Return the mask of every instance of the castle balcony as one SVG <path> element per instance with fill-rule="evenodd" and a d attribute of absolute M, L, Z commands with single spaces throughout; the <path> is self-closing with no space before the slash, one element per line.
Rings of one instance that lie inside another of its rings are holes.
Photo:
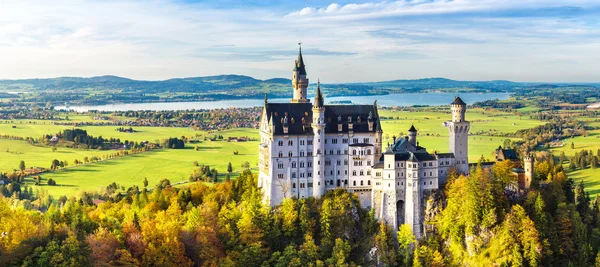
<path fill-rule="evenodd" d="M 347 188 L 353 192 L 359 192 L 370 191 L 372 190 L 372 186 L 352 186 Z"/>

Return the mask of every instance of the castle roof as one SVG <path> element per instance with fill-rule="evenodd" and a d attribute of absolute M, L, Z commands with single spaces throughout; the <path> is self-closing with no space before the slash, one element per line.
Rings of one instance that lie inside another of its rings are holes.
<path fill-rule="evenodd" d="M 374 117 L 379 118 L 378 109 L 377 104 L 377 100 L 375 100 L 373 104 L 373 108 L 375 111 Z M 382 126 L 381 128 L 380 120 L 378 119 L 377 118 L 375 126 L 376 124 L 375 131 L 377 132 L 382 131 Z"/>
<path fill-rule="evenodd" d="M 413 162 L 422 161 L 432 161 L 436 160 L 436 159 L 435 155 L 427 153 L 428 152 L 402 152 L 400 153 L 396 153 L 395 156 L 395 161 L 415 161 Z"/>
<path fill-rule="evenodd" d="M 517 154 L 514 149 L 503 149 L 500 145 L 496 151 L 497 155 L 496 156 L 498 160 L 517 160 L 519 159 Z"/>
<path fill-rule="evenodd" d="M 466 103 L 459 97 L 455 97 L 454 101 L 450 104 L 453 105 L 466 105 Z"/>
<path fill-rule="evenodd" d="M 298 59 L 296 60 L 294 68 L 294 71 L 297 71 L 299 75 L 307 75 L 304 62 L 303 60 L 301 48 L 300 47 L 299 52 Z"/>
<path fill-rule="evenodd" d="M 323 105 L 326 125 L 325 130 L 326 133 L 349 133 L 349 124 L 351 123 L 353 127 L 353 132 L 360 133 L 377 132 L 376 126 L 369 130 L 368 119 L 369 113 L 378 115 L 376 106 L 372 105 Z M 312 107 L 312 103 L 266 103 L 266 111 L 267 121 L 272 121 L 273 125 L 274 135 L 285 135 L 282 130 L 284 117 L 287 115 L 288 119 L 288 135 L 313 134 L 311 124 L 313 118 Z M 379 121 L 379 116 L 372 116 L 372 122 L 375 126 Z M 338 124 L 342 124 L 342 129 L 338 132 Z M 343 119 L 338 122 L 339 116 Z"/>
<path fill-rule="evenodd" d="M 417 131 L 415 127 L 413 126 L 415 125 L 411 125 L 411 128 L 407 131 L 412 132 L 416 132 Z"/>
<path fill-rule="evenodd" d="M 314 101 L 313 107 L 323 107 L 324 103 L 324 99 L 321 92 L 320 86 L 320 82 L 319 80 L 317 90 Z"/>

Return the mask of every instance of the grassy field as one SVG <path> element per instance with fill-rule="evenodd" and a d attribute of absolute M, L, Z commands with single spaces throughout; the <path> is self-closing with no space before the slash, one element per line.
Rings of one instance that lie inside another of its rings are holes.
<path fill-rule="evenodd" d="M 582 181 L 584 182 L 585 190 L 589 193 L 592 200 L 600 194 L 600 169 L 586 168 L 588 169 L 579 169 L 572 171 L 567 171 L 567 176 L 575 181 L 576 184 Z M 567 167 L 565 165 L 565 170 Z"/>
<path fill-rule="evenodd" d="M 255 152 L 259 142 L 230 143 L 222 141 L 216 142 L 206 142 L 199 145 L 199 150 L 195 151 L 192 146 L 177 150 L 169 149 L 138 154 L 91 164 L 86 164 L 75 168 L 42 174 L 44 179 L 52 178 L 58 182 L 60 186 L 41 186 L 45 189 L 48 189 L 50 194 L 57 196 L 64 195 L 73 195 L 82 190 L 87 191 L 100 189 L 113 182 L 126 187 L 134 185 L 143 186 L 143 181 L 146 177 L 152 187 L 165 177 L 173 183 L 187 181 L 193 170 L 198 167 L 193 166 L 193 162 L 197 161 L 201 164 L 207 164 L 217 169 L 220 173 L 225 174 L 228 162 L 232 163 L 234 172 L 241 170 L 241 164 L 245 161 L 250 162 L 253 167 L 257 165 L 257 157 Z M 232 151 L 239 151 L 239 155 L 234 155 Z"/>
<path fill-rule="evenodd" d="M 543 122 L 531 119 L 527 116 L 517 116 L 512 114 L 501 112 L 486 112 L 481 109 L 474 109 L 467 112 L 466 119 L 471 122 L 471 133 L 474 134 L 469 136 L 469 160 L 473 162 L 477 161 L 482 155 L 487 158 L 493 159 L 492 154 L 495 149 L 502 144 L 506 137 L 497 137 L 489 136 L 489 134 L 506 133 L 513 133 L 517 130 L 531 128 L 543 124 Z M 442 126 L 443 122 L 449 120 L 450 114 L 443 112 L 417 112 L 384 110 L 380 112 L 380 116 L 391 117 L 394 119 L 382 121 L 382 127 L 384 131 L 384 145 L 388 142 L 392 142 L 392 136 L 405 136 L 410 126 L 414 124 L 419 133 L 418 140 L 421 146 L 425 147 L 430 151 L 449 152 L 448 129 Z"/>
<path fill-rule="evenodd" d="M 579 136 L 572 138 L 562 140 L 565 144 L 563 147 L 553 148 L 551 150 L 556 156 L 562 152 L 564 152 L 568 156 L 572 156 L 576 152 L 578 152 L 584 149 L 587 150 L 592 150 L 596 155 L 597 150 L 600 149 L 600 131 L 596 130 L 592 131 L 588 131 L 589 135 L 587 137 Z M 571 148 L 571 143 L 575 144 L 574 145 L 574 149 Z"/>
<path fill-rule="evenodd" d="M 31 145 L 24 141 L 0 139 L 0 171 L 5 172 L 17 169 L 21 160 L 25 161 L 27 167 L 42 167 L 49 168 L 52 160 L 56 159 L 66 161 L 71 165 L 75 159 L 82 160 L 84 157 L 99 156 L 106 154 L 106 151 L 90 150 L 76 150 L 64 148 L 59 148 L 53 152 L 50 147 L 40 147 Z"/>
<path fill-rule="evenodd" d="M 162 178 L 167 178 L 174 182 L 187 181 L 189 176 L 195 168 L 192 162 L 208 165 L 217 169 L 220 173 L 224 174 L 228 163 L 232 163 L 234 170 L 240 170 L 242 162 L 249 161 L 252 167 L 257 165 L 258 141 L 232 143 L 221 141 L 204 141 L 198 144 L 198 151 L 194 150 L 194 144 L 187 144 L 186 149 L 176 150 L 169 149 L 138 154 L 96 163 L 87 164 L 58 171 L 41 174 L 44 179 L 52 178 L 58 181 L 59 186 L 41 186 L 54 196 L 67 195 L 73 195 L 82 190 L 96 190 L 106 186 L 114 181 L 123 186 L 141 185 L 144 178 L 148 179 L 151 185 L 158 183 Z M 99 156 L 111 153 L 111 151 L 83 150 L 60 147 L 54 152 L 48 147 L 33 146 L 23 141 L 11 140 L 0 140 L 0 151 L 3 155 L 0 164 L 0 171 L 6 172 L 18 168 L 20 160 L 24 160 L 27 166 L 49 167 L 52 160 L 56 159 L 66 161 L 72 165 L 75 159 L 82 161 L 85 156 Z M 124 133 L 116 131 L 117 126 L 86 126 L 81 128 L 87 130 L 89 135 L 118 138 L 131 141 L 160 140 L 164 138 L 185 136 L 194 138 L 197 134 L 210 136 L 215 135 L 186 128 L 164 127 L 135 127 L 136 133 Z M 17 121 L 12 124 L 0 124 L 0 134 L 38 138 L 47 133 L 51 134 L 72 127 L 68 126 L 58 126 L 42 121 Z M 258 139 L 258 131 L 251 129 L 235 129 L 218 133 L 226 139 L 231 136 L 246 136 Z M 238 155 L 234 155 L 233 151 L 238 151 Z M 18 128 L 11 128 L 14 124 Z"/>
<path fill-rule="evenodd" d="M 590 135 L 586 137 L 580 136 L 565 140 L 564 139 L 565 144 L 563 147 L 550 149 L 556 156 L 562 152 L 564 152 L 567 156 L 571 156 L 584 149 L 588 150 L 592 150 L 595 156 L 600 146 L 600 132 L 596 130 L 594 131 L 589 131 Z M 600 192 L 600 168 L 594 169 L 588 168 L 583 170 L 579 169 L 572 171 L 567 171 L 567 176 L 575 180 L 576 184 L 583 180 L 587 193 L 588 192 L 593 200 Z M 570 143 L 574 143 L 575 147 L 573 150 Z M 565 164 L 565 170 L 568 170 L 568 166 Z"/>

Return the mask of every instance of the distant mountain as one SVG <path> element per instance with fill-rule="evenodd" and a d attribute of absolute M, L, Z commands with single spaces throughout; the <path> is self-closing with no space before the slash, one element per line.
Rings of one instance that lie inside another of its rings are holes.
<path fill-rule="evenodd" d="M 0 80 L 0 92 L 20 91 L 33 92 L 38 94 L 37 100 L 58 101 L 68 101 L 74 103 L 148 102 L 153 101 L 186 101 L 251 98 L 262 98 L 264 94 L 268 92 L 269 97 L 288 97 L 292 96 L 291 85 L 291 80 L 283 78 L 276 78 L 261 80 L 252 77 L 240 75 L 223 75 L 199 77 L 176 78 L 160 81 L 150 81 L 136 80 L 110 75 L 85 78 L 79 77 L 67 77 L 40 79 Z M 568 86 L 570 84 L 532 83 L 524 83 L 501 80 L 489 81 L 460 81 L 443 78 L 426 78 L 411 80 L 396 80 L 376 82 L 329 84 L 322 84 L 322 88 L 327 96 L 383 95 L 394 93 L 413 93 L 425 91 L 458 91 L 481 92 L 514 92 L 519 89 L 526 88 L 542 87 L 546 88 Z M 315 88 L 316 84 L 312 83 L 308 89 L 312 92 Z M 580 86 L 598 86 L 598 84 L 584 84 Z"/>
<path fill-rule="evenodd" d="M 405 80 L 397 80 L 377 82 L 367 83 L 361 83 L 364 85 L 370 85 L 374 87 L 393 89 L 397 89 L 401 88 L 407 91 L 436 90 L 441 89 L 482 89 L 492 91 L 509 91 L 515 88 L 531 85 L 528 83 L 520 83 L 502 80 L 488 81 L 460 81 L 443 78 L 423 78 L 425 79 Z"/>
<path fill-rule="evenodd" d="M 150 81 L 136 80 L 115 76 L 100 76 L 87 78 L 73 77 L 67 77 L 40 79 L 0 80 L 0 90 L 5 89 L 17 89 L 22 88 L 27 90 L 40 91 L 56 90 L 61 91 L 65 90 L 86 89 L 121 89 L 127 91 L 140 91 L 146 93 L 179 92 L 202 93 L 226 93 L 230 91 L 242 88 L 263 87 L 273 85 L 279 86 L 285 83 L 290 84 L 291 80 L 278 78 L 263 81 L 248 76 L 236 75 L 218 75 L 218 76 L 175 78 L 162 81 Z"/>

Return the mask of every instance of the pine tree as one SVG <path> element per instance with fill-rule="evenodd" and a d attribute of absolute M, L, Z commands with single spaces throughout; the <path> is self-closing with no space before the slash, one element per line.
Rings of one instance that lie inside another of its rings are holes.
<path fill-rule="evenodd" d="M 20 169 L 22 173 L 25 169 L 26 168 L 25 163 L 23 160 L 21 160 L 19 165 L 19 169 Z"/>

